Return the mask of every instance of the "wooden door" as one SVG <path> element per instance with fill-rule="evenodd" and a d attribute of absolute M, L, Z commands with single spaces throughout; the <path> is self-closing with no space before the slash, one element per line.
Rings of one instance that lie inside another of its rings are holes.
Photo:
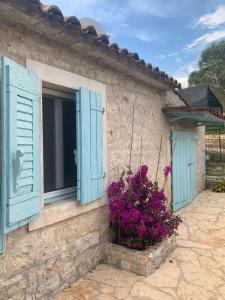
<path fill-rule="evenodd" d="M 192 131 L 172 131 L 172 166 L 173 170 L 172 179 L 173 205 L 173 210 L 175 211 L 183 207 L 192 202 L 193 199 L 196 195 L 196 142 L 195 133 Z"/>

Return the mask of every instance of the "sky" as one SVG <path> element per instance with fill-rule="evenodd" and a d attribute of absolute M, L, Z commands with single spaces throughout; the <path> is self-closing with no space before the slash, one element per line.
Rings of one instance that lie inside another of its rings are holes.
<path fill-rule="evenodd" d="M 182 87 L 187 86 L 187 79 L 190 72 L 197 69 L 201 51 L 211 44 L 219 41 L 225 38 L 225 0 L 109 0 L 48 0 L 48 4 L 55 4 L 61 9 L 64 15 L 69 16 L 73 15 L 79 18 L 88 17 L 97 21 L 111 37 L 111 42 L 117 42 L 120 48 L 126 48 L 131 52 L 137 52 L 141 58 L 164 71 L 175 78 L 182 83 Z"/>

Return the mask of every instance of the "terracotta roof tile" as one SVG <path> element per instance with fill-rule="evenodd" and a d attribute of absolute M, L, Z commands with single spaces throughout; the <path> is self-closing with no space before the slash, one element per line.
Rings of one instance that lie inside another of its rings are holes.
<path fill-rule="evenodd" d="M 96 38 L 98 41 L 106 44 L 109 44 L 109 36 L 105 34 L 98 34 Z"/>
<path fill-rule="evenodd" d="M 110 48 L 118 52 L 119 52 L 119 47 L 117 43 L 110 43 L 108 44 L 109 48 Z"/>
<path fill-rule="evenodd" d="M 83 28 L 82 26 L 82 32 L 93 35 L 93 36 L 97 37 L 97 32 L 94 26 L 90 25 L 88 25 L 88 26 Z"/>
<path fill-rule="evenodd" d="M 68 17 L 64 17 L 64 22 L 68 25 L 73 26 L 77 26 L 81 28 L 81 26 L 80 21 L 76 18 L 78 17 L 72 16 L 66 16 Z"/>
<path fill-rule="evenodd" d="M 142 59 L 140 59 L 138 53 L 131 53 L 126 49 L 120 49 L 116 43 L 109 43 L 109 36 L 105 34 L 98 34 L 94 26 L 90 25 L 82 29 L 80 22 L 78 18 L 74 16 L 69 16 L 65 17 L 59 7 L 54 5 L 46 5 L 42 4 L 39 0 L 20 0 L 18 1 L 12 0 L 8 2 L 16 2 L 17 7 L 21 3 L 26 6 L 26 10 L 27 9 L 31 15 L 38 15 L 48 18 L 50 22 L 61 26 L 66 28 L 72 32 L 79 32 L 79 34 L 90 38 L 90 40 L 94 40 L 99 43 L 99 45 L 103 47 L 107 47 L 109 51 L 112 51 L 118 53 L 118 55 L 122 57 L 126 56 L 128 61 L 130 60 L 133 61 L 139 70 L 143 70 L 143 73 L 147 76 L 151 76 L 154 78 L 163 82 L 173 89 L 182 87 L 179 83 L 171 77 L 169 77 L 166 73 L 162 71 L 157 67 L 153 67 L 151 64 L 147 63 Z"/>
<path fill-rule="evenodd" d="M 120 54 L 126 54 L 127 55 L 129 53 L 127 49 L 125 48 L 120 48 L 119 51 Z"/>

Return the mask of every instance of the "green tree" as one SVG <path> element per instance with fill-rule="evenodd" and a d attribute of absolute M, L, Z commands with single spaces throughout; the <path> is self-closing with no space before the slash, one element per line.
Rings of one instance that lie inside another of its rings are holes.
<path fill-rule="evenodd" d="M 200 60 L 198 64 L 199 66 L 199 70 L 192 72 L 189 77 L 188 81 L 189 85 L 205 84 L 209 85 L 214 93 L 218 98 L 225 108 L 225 40 L 222 41 L 217 43 L 210 46 L 202 52 Z"/>

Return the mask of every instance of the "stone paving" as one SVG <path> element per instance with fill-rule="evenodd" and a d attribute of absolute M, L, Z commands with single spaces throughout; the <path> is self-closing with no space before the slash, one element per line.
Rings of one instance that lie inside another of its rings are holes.
<path fill-rule="evenodd" d="M 126 271 L 122 271 L 106 265 L 100 265 L 93 271 L 89 273 L 83 278 L 74 283 L 71 287 L 65 290 L 56 297 L 56 300 L 115 300 L 119 299 L 134 300 L 219 300 L 225 300 L 225 194 L 219 194 L 208 191 L 204 191 L 194 200 L 192 204 L 182 209 L 178 213 L 183 219 L 183 223 L 180 227 L 177 242 L 177 247 L 170 257 L 162 266 L 151 275 L 147 277 L 142 277 Z"/>

